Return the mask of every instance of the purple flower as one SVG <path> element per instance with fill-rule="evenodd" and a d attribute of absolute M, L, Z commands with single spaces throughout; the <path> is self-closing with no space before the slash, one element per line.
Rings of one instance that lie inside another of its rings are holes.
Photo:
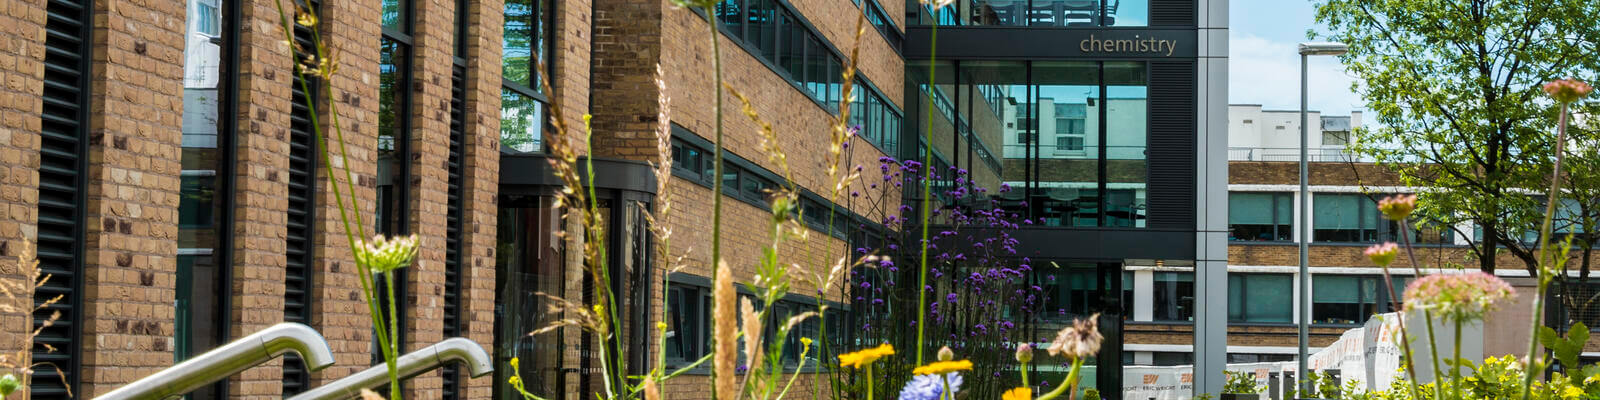
<path fill-rule="evenodd" d="M 952 293 L 947 295 L 947 301 L 952 304 L 957 302 L 958 298 L 957 294 Z"/>
<path fill-rule="evenodd" d="M 943 376 L 935 375 L 917 375 L 903 388 L 897 400 L 939 400 L 954 399 L 954 393 L 959 392 L 962 381 L 961 374 L 952 372 Z M 943 393 L 946 380 L 948 381 L 951 393 L 947 395 Z"/>

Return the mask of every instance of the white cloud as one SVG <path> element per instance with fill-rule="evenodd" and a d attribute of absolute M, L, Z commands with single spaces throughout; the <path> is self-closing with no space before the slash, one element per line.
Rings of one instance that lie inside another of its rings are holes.
<path fill-rule="evenodd" d="M 1300 103 L 1300 62 L 1296 43 L 1272 40 L 1249 34 L 1235 32 L 1230 37 L 1229 102 L 1236 104 L 1262 104 L 1266 109 L 1298 110 Z M 1329 115 L 1342 115 L 1354 110 L 1365 110 L 1365 103 L 1350 87 L 1356 79 L 1347 74 L 1336 57 L 1310 57 L 1308 65 L 1309 109 Z"/>

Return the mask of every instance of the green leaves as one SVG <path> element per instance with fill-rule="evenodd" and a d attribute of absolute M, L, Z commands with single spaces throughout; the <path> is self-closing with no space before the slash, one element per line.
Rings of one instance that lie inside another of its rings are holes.
<path fill-rule="evenodd" d="M 1570 329 L 1566 338 L 1562 338 L 1559 334 L 1549 327 L 1541 327 L 1538 334 L 1538 340 L 1545 347 L 1550 350 L 1566 371 L 1579 381 L 1587 377 L 1587 369 L 1582 367 L 1580 357 L 1590 336 L 1589 328 L 1581 322 L 1576 322 Z"/>

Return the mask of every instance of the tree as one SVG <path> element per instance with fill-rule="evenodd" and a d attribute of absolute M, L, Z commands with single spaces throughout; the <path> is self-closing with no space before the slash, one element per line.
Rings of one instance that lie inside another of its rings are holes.
<path fill-rule="evenodd" d="M 1356 87 L 1376 117 L 1378 126 L 1364 129 L 1354 150 L 1395 172 L 1406 186 L 1431 188 L 1420 193 L 1419 219 L 1446 224 L 1472 240 L 1471 247 L 1484 272 L 1496 269 L 1495 256 L 1500 248 L 1522 261 L 1531 273 L 1537 269 L 1536 240 L 1530 240 L 1544 211 L 1537 187 L 1547 187 L 1553 156 L 1555 105 L 1541 96 L 1540 83 L 1568 75 L 1592 81 L 1600 64 L 1595 56 L 1600 30 L 1592 19 L 1600 13 L 1600 4 L 1591 0 L 1328 0 L 1317 5 L 1317 21 L 1330 30 L 1310 37 L 1349 43 L 1350 53 L 1340 57 L 1348 71 L 1365 83 Z M 1576 182 L 1592 188 L 1600 181 Z M 1463 226 L 1476 225 L 1479 235 Z"/>

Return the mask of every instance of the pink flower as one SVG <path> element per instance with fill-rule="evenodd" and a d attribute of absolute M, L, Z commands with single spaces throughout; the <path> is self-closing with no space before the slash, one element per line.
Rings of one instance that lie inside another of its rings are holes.
<path fill-rule="evenodd" d="M 1379 210 L 1384 214 L 1387 219 L 1398 221 L 1405 219 L 1416 209 L 1417 196 L 1413 194 L 1402 194 L 1385 198 L 1378 203 Z"/>
<path fill-rule="evenodd" d="M 1586 97 L 1594 90 L 1589 84 L 1572 78 L 1554 80 L 1543 85 L 1543 90 L 1553 98 L 1562 103 L 1571 103 Z"/>
<path fill-rule="evenodd" d="M 1397 245 L 1393 241 L 1380 244 L 1374 245 L 1366 249 L 1364 253 L 1376 264 L 1381 267 L 1387 267 L 1396 259 L 1398 251 Z"/>
<path fill-rule="evenodd" d="M 1515 296 L 1515 289 L 1497 276 L 1478 271 L 1463 273 L 1445 273 L 1429 275 L 1416 280 L 1409 284 L 1404 293 L 1406 311 L 1419 310 L 1429 310 L 1440 314 L 1459 322 L 1480 319 L 1489 311 L 1493 309 L 1495 302 Z"/>

